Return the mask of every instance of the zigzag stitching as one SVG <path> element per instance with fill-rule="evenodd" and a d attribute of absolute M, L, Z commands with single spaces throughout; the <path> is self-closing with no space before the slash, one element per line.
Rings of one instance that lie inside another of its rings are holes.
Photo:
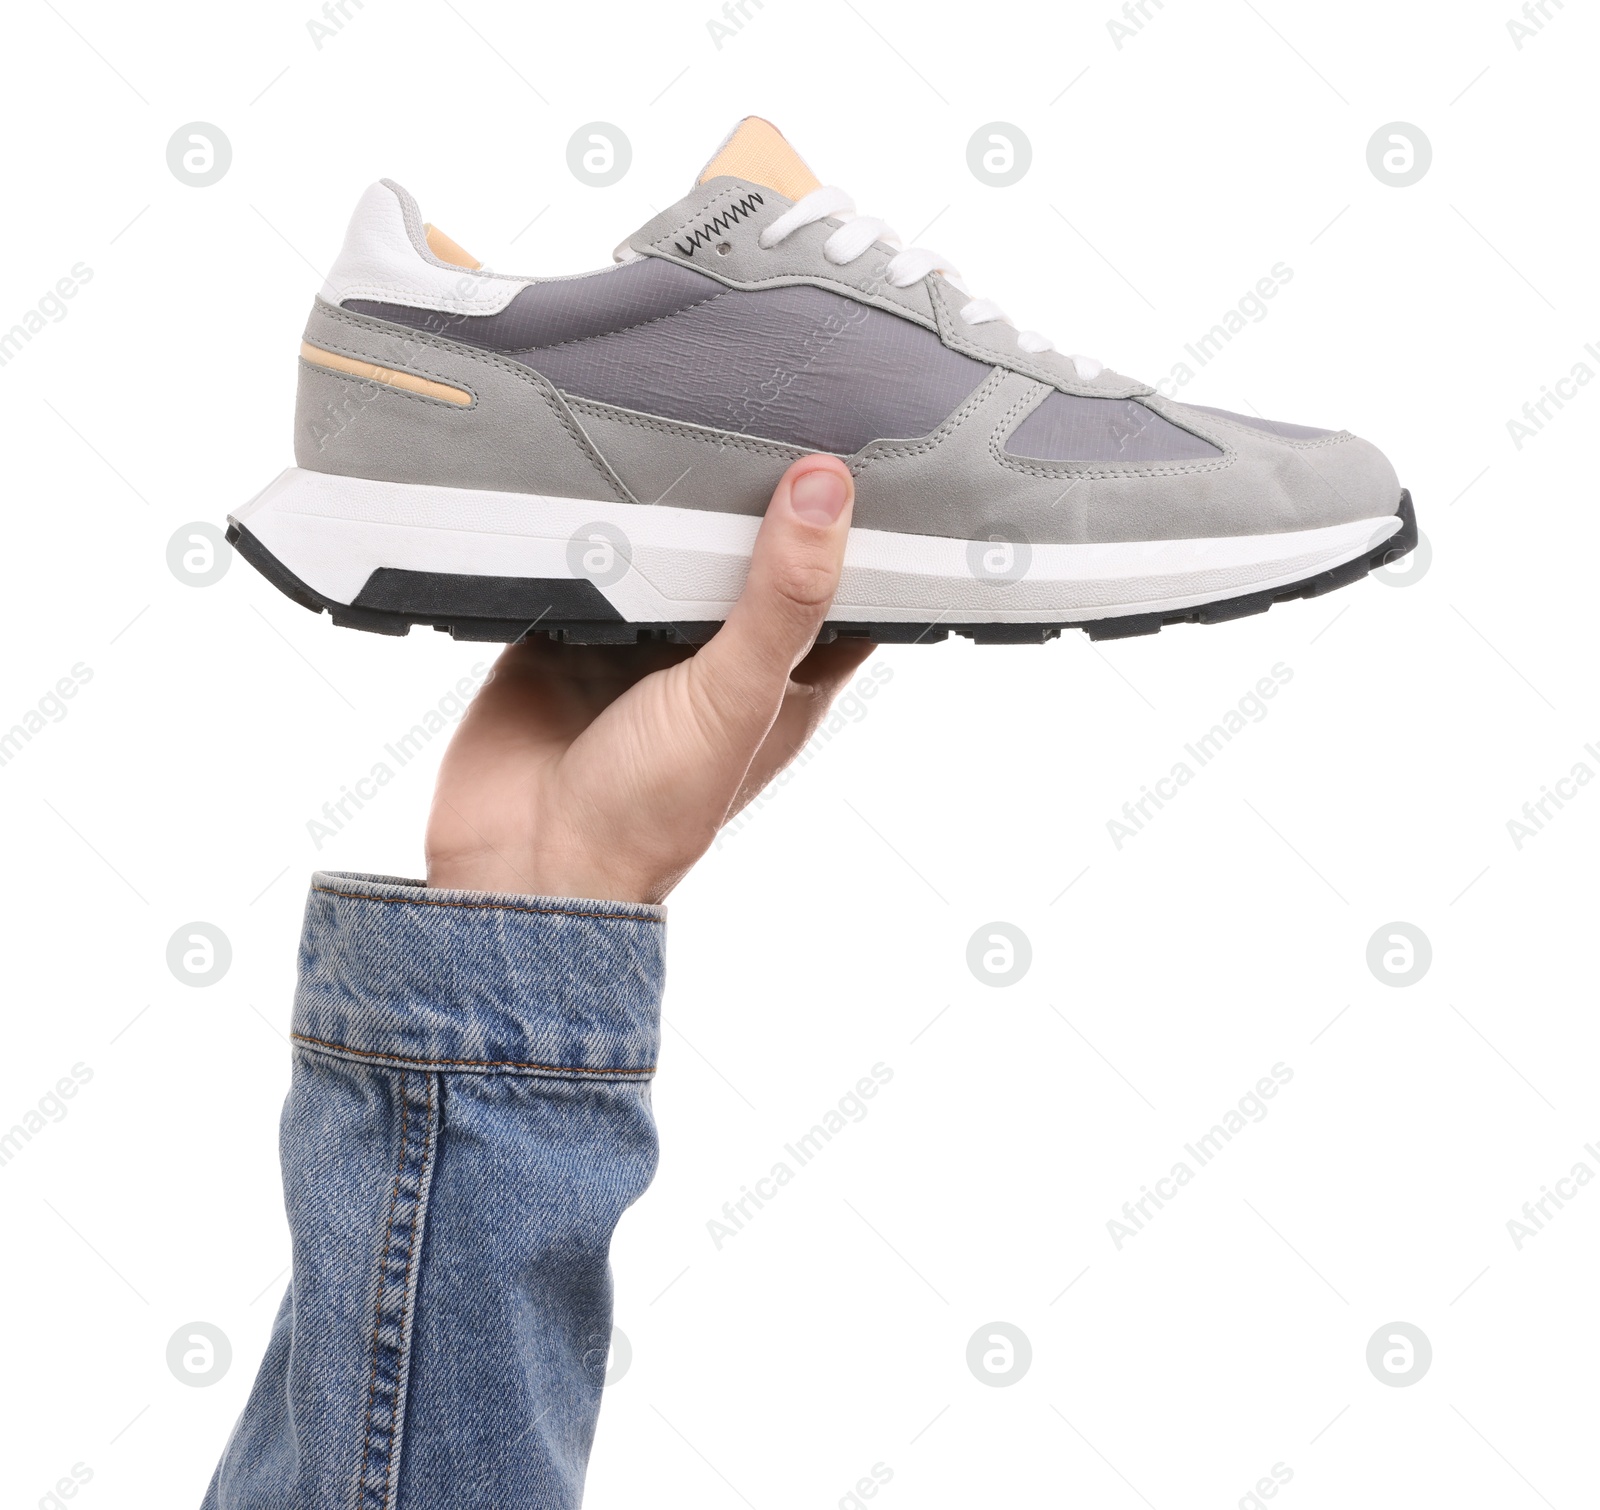
<path fill-rule="evenodd" d="M 703 224 L 700 228 L 690 233 L 688 246 L 681 242 L 674 242 L 675 247 L 684 257 L 692 256 L 700 245 L 708 243 L 718 234 L 731 228 L 738 220 L 754 213 L 754 206 L 764 205 L 764 200 L 760 194 L 753 192 L 730 204 L 727 209 Z"/>

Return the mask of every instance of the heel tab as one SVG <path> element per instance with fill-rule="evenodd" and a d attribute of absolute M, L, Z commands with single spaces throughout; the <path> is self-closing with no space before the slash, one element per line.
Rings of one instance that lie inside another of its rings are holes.
<path fill-rule="evenodd" d="M 498 275 L 480 266 L 468 267 L 441 257 L 430 243 L 430 227 L 423 222 L 417 202 L 399 183 L 384 178 L 368 186 L 356 205 L 339 255 L 320 292 L 323 300 L 338 306 L 352 299 L 366 299 L 468 315 L 494 314 L 503 309 L 527 281 Z M 433 231 L 442 248 L 465 257 L 449 238 Z"/>

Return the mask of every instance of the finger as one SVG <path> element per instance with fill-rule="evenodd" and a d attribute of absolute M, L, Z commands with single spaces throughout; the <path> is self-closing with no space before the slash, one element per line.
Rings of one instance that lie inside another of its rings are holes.
<path fill-rule="evenodd" d="M 795 670 L 777 717 L 749 766 L 729 815 L 742 809 L 797 757 L 812 739 L 838 694 L 846 687 L 854 673 L 877 646 L 870 641 L 840 640 L 815 647 Z"/>
<path fill-rule="evenodd" d="M 783 700 L 791 673 L 812 645 L 830 607 L 842 571 L 854 497 L 853 479 L 844 464 L 834 457 L 814 455 L 795 462 L 779 482 L 757 536 L 745 587 L 723 626 L 689 665 L 696 693 L 720 725 L 721 734 L 753 751 L 770 727 Z"/>
<path fill-rule="evenodd" d="M 494 666 L 494 676 L 506 682 L 533 679 L 601 688 L 615 684 L 629 686 L 655 671 L 690 657 L 694 647 L 659 641 L 622 645 L 574 645 L 555 642 L 543 636 L 536 636 L 507 647 Z"/>
<path fill-rule="evenodd" d="M 572 737 L 639 681 L 659 670 L 690 657 L 692 648 L 660 643 L 606 647 L 557 645 L 542 639 L 511 645 L 502 653 L 469 709 L 466 722 L 475 735 L 492 728 L 499 737 L 541 743 L 551 738 Z"/>
<path fill-rule="evenodd" d="M 875 641 L 856 638 L 836 638 L 828 643 L 815 645 L 791 673 L 791 681 L 816 686 L 827 684 L 829 697 L 836 695 L 850 675 L 879 647 Z"/>

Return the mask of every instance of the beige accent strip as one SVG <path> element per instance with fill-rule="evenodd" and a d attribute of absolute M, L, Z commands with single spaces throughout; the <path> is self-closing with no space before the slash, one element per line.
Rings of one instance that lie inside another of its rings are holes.
<path fill-rule="evenodd" d="M 314 365 L 461 406 L 469 406 L 475 401 L 469 392 L 408 373 L 384 368 L 368 362 L 353 359 L 301 342 L 300 357 Z"/>
<path fill-rule="evenodd" d="M 701 185 L 721 175 L 738 177 L 767 187 L 795 201 L 820 186 L 819 181 L 774 125 L 759 116 L 749 116 L 744 119 L 704 169 L 698 180 Z"/>
<path fill-rule="evenodd" d="M 445 263 L 471 270 L 478 270 L 482 265 L 481 261 L 475 258 L 451 238 L 430 223 L 424 227 L 428 247 L 435 257 Z"/>

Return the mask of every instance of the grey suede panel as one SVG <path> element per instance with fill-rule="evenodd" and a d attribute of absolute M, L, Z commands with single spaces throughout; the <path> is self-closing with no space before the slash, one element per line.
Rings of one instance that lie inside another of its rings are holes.
<path fill-rule="evenodd" d="M 861 527 L 980 539 L 996 528 L 1017 532 L 1033 543 L 1087 543 L 1236 536 L 1299 530 L 1393 515 L 1401 490 L 1392 468 L 1375 448 L 1348 435 L 1310 443 L 1295 443 L 1198 418 L 1193 427 L 1224 453 L 1215 460 L 1135 465 L 1031 462 L 1005 455 L 1004 444 L 1016 427 L 1051 391 L 1021 375 L 997 374 L 933 437 L 913 443 L 875 443 L 851 460 L 859 488 L 854 522 Z M 1182 406 L 1172 405 L 1166 417 L 1183 424 Z M 1168 412 L 1167 401 L 1149 398 L 1151 408 Z"/>
<path fill-rule="evenodd" d="M 615 334 L 510 355 L 534 368 L 566 393 L 679 421 L 809 448 L 848 453 L 879 437 L 917 437 L 931 432 L 989 374 L 987 366 L 945 348 L 932 331 L 826 290 L 798 285 L 729 294 Z"/>
<path fill-rule="evenodd" d="M 473 393 L 474 404 L 463 407 L 319 368 L 302 360 L 295 423 L 296 465 L 310 470 L 396 482 L 541 493 L 577 498 L 632 501 L 627 490 L 592 445 L 558 393 L 543 378 L 505 357 L 480 351 L 419 331 L 405 331 L 318 301 L 313 308 L 303 338 L 314 346 L 393 370 L 414 373 Z"/>
<path fill-rule="evenodd" d="M 805 450 L 679 423 L 574 397 L 568 401 L 580 423 L 637 500 L 674 507 L 753 515 L 764 514 L 777 481 L 793 461 L 807 454 Z"/>
<path fill-rule="evenodd" d="M 1306 426 L 1254 416 L 1243 415 L 1227 410 L 1192 404 L 1182 406 L 1198 413 L 1221 418 L 1246 427 L 1290 440 L 1307 440 L 1324 438 L 1341 432 L 1321 428 Z"/>
<path fill-rule="evenodd" d="M 889 285 L 885 270 L 894 250 L 879 242 L 849 264 L 831 264 L 822 253 L 823 245 L 842 222 L 831 218 L 797 230 L 772 249 L 762 248 L 759 234 L 794 203 L 778 192 L 744 180 L 723 176 L 704 184 L 643 226 L 626 243 L 634 250 L 692 268 L 739 288 L 759 288 L 806 281 L 905 315 L 932 329 L 936 325 L 925 279 L 904 289 Z"/>
<path fill-rule="evenodd" d="M 357 313 L 427 331 L 446 338 L 501 351 L 550 346 L 614 332 L 669 316 L 690 306 L 729 292 L 717 281 L 661 259 L 647 258 L 576 277 L 539 280 L 521 289 L 504 310 L 491 315 L 469 316 L 366 300 L 349 300 L 343 307 Z"/>
<path fill-rule="evenodd" d="M 1222 455 L 1220 448 L 1181 428 L 1134 399 L 1088 398 L 1054 391 L 1014 429 L 1004 448 L 1008 455 L 1046 461 L 1101 461 L 1135 463 L 1155 461 L 1207 460 Z"/>
<path fill-rule="evenodd" d="M 972 325 L 961 318 L 959 312 L 969 299 L 940 275 L 934 274 L 927 279 L 941 338 L 954 349 L 1055 386 L 1064 392 L 1098 397 L 1140 397 L 1156 391 L 1151 386 L 1104 368 L 1096 379 L 1080 379 L 1070 358 L 1061 352 L 1025 353 L 1016 345 L 1017 329 L 998 321 Z"/>
<path fill-rule="evenodd" d="M 904 440 L 874 440 L 849 458 L 858 485 L 857 526 L 970 539 L 1001 529 L 1039 543 L 1092 543 L 1273 533 L 1389 516 L 1399 504 L 1400 484 L 1389 462 L 1371 445 L 1341 431 L 1307 440 L 1285 438 L 1154 395 L 1143 400 L 1150 410 L 1219 448 L 1212 460 L 1127 462 L 1030 460 L 1007 453 L 1014 436 L 1057 390 L 1023 375 L 994 369 L 930 434 Z M 386 480 L 646 502 L 756 514 L 798 449 L 560 394 L 542 377 L 504 355 L 333 308 L 318 300 L 305 332 L 311 345 L 451 384 L 475 395 L 467 409 L 303 365 L 296 425 L 296 461 L 308 469 Z M 879 315 L 907 331 L 918 327 Z"/>

